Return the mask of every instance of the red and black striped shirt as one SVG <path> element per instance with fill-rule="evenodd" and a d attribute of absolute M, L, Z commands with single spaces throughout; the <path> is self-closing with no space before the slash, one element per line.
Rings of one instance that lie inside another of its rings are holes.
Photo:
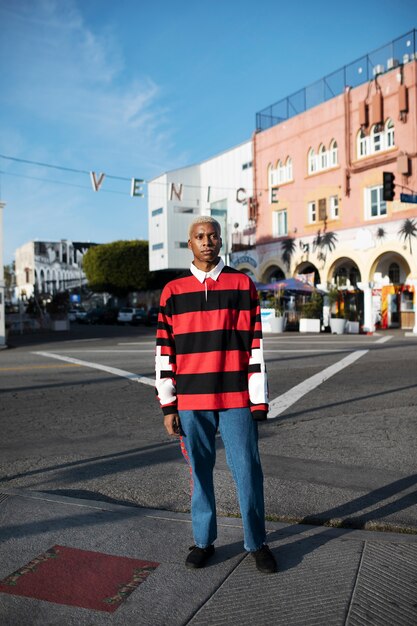
<path fill-rule="evenodd" d="M 211 273 L 215 279 L 209 277 L 192 265 L 191 269 L 167 284 L 161 294 L 156 346 L 156 390 L 164 415 L 183 410 L 215 410 L 250 406 L 255 418 L 266 417 L 268 405 L 266 368 L 264 364 L 260 308 L 255 285 L 247 275 L 227 266 L 221 260 Z"/>

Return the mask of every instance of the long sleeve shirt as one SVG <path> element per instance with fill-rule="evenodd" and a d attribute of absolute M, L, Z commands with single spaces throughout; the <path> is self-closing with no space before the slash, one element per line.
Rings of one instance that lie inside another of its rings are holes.
<path fill-rule="evenodd" d="M 216 410 L 232 408 L 250 407 L 254 419 L 265 419 L 268 408 L 267 378 L 263 354 L 263 349 L 260 308 L 255 285 L 247 275 L 227 266 L 220 260 L 216 267 L 207 274 L 192 264 L 187 272 L 167 284 L 161 294 L 156 346 L 156 391 L 164 415 L 183 410 Z"/>

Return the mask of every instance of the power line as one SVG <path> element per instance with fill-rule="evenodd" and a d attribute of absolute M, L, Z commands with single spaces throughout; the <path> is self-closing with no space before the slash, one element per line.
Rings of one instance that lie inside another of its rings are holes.
<path fill-rule="evenodd" d="M 0 154 L 0 158 L 17 162 L 23 163 L 60 170 L 75 173 L 80 173 L 89 175 L 90 173 L 89 171 L 51 164 L 13 157 L 5 155 Z M 106 177 L 119 180 L 130 181 L 133 177 L 129 178 L 106 174 Z"/>
<path fill-rule="evenodd" d="M 18 174 L 4 171 L 5 170 L 0 170 L 0 174 L 2 174 L 6 176 L 10 176 L 45 182 L 66 186 L 78 188 L 82 189 L 91 190 L 91 186 L 79 185 L 72 183 L 44 178 L 31 176 L 22 174 Z M 122 195 L 126 195 L 125 192 L 115 190 L 105 189 L 101 189 L 100 191 Z"/>

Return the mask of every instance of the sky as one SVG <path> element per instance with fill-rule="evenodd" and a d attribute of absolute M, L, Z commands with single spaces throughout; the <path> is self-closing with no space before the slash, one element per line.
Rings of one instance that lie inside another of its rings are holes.
<path fill-rule="evenodd" d="M 250 139 L 255 129 L 255 113 L 417 27 L 417 0 L 350 0 L 349 4 L 326 0 L 193 0 L 0 0 L 0 200 L 6 204 L 3 213 L 4 264 L 11 263 L 16 249 L 30 240 L 69 240 L 105 243 L 121 239 L 148 239 L 146 184 L 144 198 L 130 196 L 130 178 L 139 178 L 147 181 L 164 172 L 197 163 Z M 89 175 L 90 171 L 107 174 L 98 192 L 94 192 Z"/>

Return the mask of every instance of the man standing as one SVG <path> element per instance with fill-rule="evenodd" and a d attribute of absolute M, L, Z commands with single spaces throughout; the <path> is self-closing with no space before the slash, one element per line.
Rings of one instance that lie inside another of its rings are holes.
<path fill-rule="evenodd" d="M 188 568 L 202 568 L 214 552 L 213 543 L 217 536 L 216 511 L 213 478 L 215 459 L 215 436 L 218 428 L 224 443 L 227 461 L 236 484 L 244 532 L 244 548 L 254 556 L 257 568 L 266 574 L 277 571 L 276 561 L 265 541 L 263 475 L 259 457 L 257 421 L 266 419 L 268 407 L 266 370 L 263 357 L 260 309 L 255 286 L 248 276 L 225 265 L 219 255 L 222 243 L 220 225 L 213 217 L 199 216 L 190 224 L 188 246 L 194 257 L 189 270 L 166 285 L 161 294 L 156 353 L 156 389 L 164 416 L 164 424 L 169 435 L 180 437 L 184 455 L 191 468 L 193 483 L 191 511 L 195 544 L 190 550 L 185 563 Z"/>

